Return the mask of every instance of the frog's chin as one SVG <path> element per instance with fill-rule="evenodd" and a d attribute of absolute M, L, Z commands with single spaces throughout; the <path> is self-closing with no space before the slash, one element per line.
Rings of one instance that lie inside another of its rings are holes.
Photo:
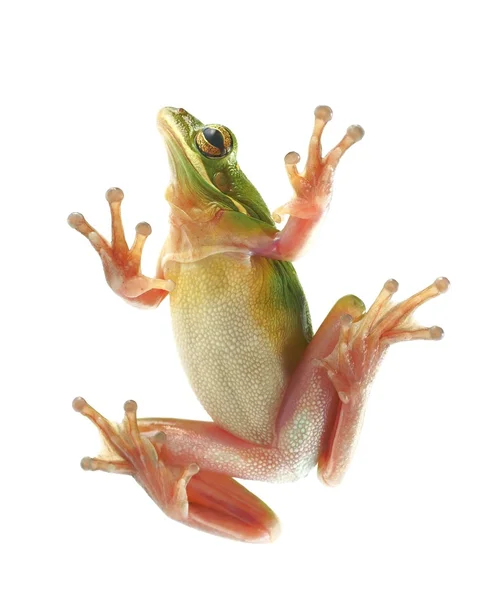
<path fill-rule="evenodd" d="M 203 179 L 209 181 L 209 177 L 203 164 L 196 151 L 190 147 L 191 141 L 194 137 L 195 133 L 203 124 L 183 109 L 178 109 L 170 107 L 166 107 L 159 111 L 157 119 L 157 126 L 164 139 L 168 152 L 171 170 L 173 174 L 179 179 L 184 176 L 180 171 L 194 171 Z"/>
<path fill-rule="evenodd" d="M 173 180 L 179 182 L 185 181 L 197 178 L 210 181 L 202 164 L 191 150 L 180 145 L 174 136 L 169 136 L 165 135 L 164 138 L 167 151 L 171 174 Z"/>
<path fill-rule="evenodd" d="M 199 172 L 192 160 L 189 152 L 185 152 L 183 147 L 178 144 L 175 138 L 165 136 L 166 146 L 170 165 L 171 181 L 166 193 L 166 199 L 172 208 L 172 212 L 184 223 L 206 223 L 212 220 L 220 208 L 211 198 L 220 193 L 212 185 L 206 173 Z"/>

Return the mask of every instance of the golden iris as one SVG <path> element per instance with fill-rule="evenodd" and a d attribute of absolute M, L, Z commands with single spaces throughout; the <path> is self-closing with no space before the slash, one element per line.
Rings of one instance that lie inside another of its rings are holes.
<path fill-rule="evenodd" d="M 206 126 L 196 135 L 196 145 L 202 154 L 208 157 L 223 157 L 231 151 L 232 147 L 232 138 L 230 133 L 224 126 Z"/>

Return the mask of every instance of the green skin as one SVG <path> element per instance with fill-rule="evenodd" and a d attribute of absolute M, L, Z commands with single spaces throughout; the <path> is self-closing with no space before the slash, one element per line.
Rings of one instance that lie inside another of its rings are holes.
<path fill-rule="evenodd" d="M 188 113 L 179 112 L 175 109 L 163 109 L 160 113 L 158 122 L 167 144 L 172 172 L 174 192 L 168 195 L 171 203 L 184 206 L 181 201 L 183 195 L 192 200 L 192 206 L 212 218 L 220 210 L 234 211 L 239 216 L 228 215 L 230 227 L 253 239 L 266 235 L 270 238 L 278 233 L 268 207 L 259 193 L 240 168 L 237 161 L 237 139 L 231 130 L 232 148 L 224 157 L 216 158 L 209 157 L 200 152 L 195 141 L 197 136 L 205 127 L 203 123 Z M 274 286 L 278 293 L 284 293 L 286 302 L 291 306 L 291 310 L 299 310 L 304 323 L 304 337 L 309 341 L 312 336 L 312 328 L 307 305 L 302 288 L 293 265 L 288 261 L 273 260 L 274 275 L 270 283 Z M 227 194 L 217 188 L 213 183 L 219 174 L 222 178 L 221 187 L 227 190 Z M 273 281 L 278 278 L 278 282 Z"/>
<path fill-rule="evenodd" d="M 232 229 L 244 230 L 251 238 L 260 237 L 264 231 L 272 237 L 278 232 L 268 207 L 259 193 L 240 168 L 237 161 L 237 137 L 230 131 L 232 142 L 232 149 L 224 157 L 216 158 L 209 157 L 200 152 L 195 141 L 197 136 L 206 126 L 189 113 L 181 114 L 174 110 L 165 114 L 164 122 L 169 124 L 163 127 L 175 181 L 176 195 L 179 200 L 184 193 L 195 199 L 195 207 L 210 215 L 222 209 L 247 215 L 247 219 L 243 216 L 234 217 L 229 215 Z M 270 283 L 278 293 L 284 293 L 286 302 L 291 306 L 291 310 L 300 310 L 304 321 L 304 335 L 309 342 L 312 337 L 312 328 L 307 305 L 302 288 L 293 265 L 288 261 L 273 260 L 274 275 Z M 227 190 L 227 194 L 217 188 L 213 182 L 220 175 L 222 179 L 221 187 Z M 198 170 L 198 159 L 204 170 Z M 171 122 L 172 128 L 167 129 Z M 276 277 L 281 281 L 275 282 Z M 160 116 L 159 123 L 163 123 Z"/>
<path fill-rule="evenodd" d="M 256 189 L 240 169 L 237 162 L 237 141 L 235 135 L 230 131 L 232 142 L 231 150 L 223 157 L 208 157 L 200 151 L 196 142 L 197 135 L 206 127 L 203 123 L 185 111 L 165 107 L 158 116 L 158 125 L 165 138 L 169 153 L 172 172 L 175 182 L 185 194 L 185 188 L 190 189 L 197 202 L 197 206 L 208 213 L 211 206 L 239 212 L 232 199 L 244 206 L 248 214 L 268 225 L 274 227 L 274 222 L 264 201 Z M 226 183 L 223 187 L 228 188 L 228 194 L 224 193 L 215 186 L 213 182 L 218 173 L 222 174 Z M 218 126 L 208 125 L 213 128 Z"/>
<path fill-rule="evenodd" d="M 176 286 L 171 295 L 171 307 L 174 330 L 183 364 L 195 393 L 215 422 L 231 433 L 255 443 L 271 443 L 274 437 L 275 423 L 287 383 L 312 337 L 311 321 L 306 300 L 293 265 L 289 262 L 261 256 L 255 244 L 264 237 L 263 245 L 272 246 L 278 233 L 267 207 L 260 195 L 238 166 L 236 157 L 237 145 L 235 136 L 231 133 L 231 150 L 222 158 L 207 156 L 198 149 L 197 138 L 206 126 L 188 113 L 174 109 L 162 109 L 158 121 L 166 141 L 171 165 L 172 181 L 167 198 L 178 220 L 171 225 L 173 230 L 166 243 L 158 275 L 172 280 Z M 237 331 L 234 337 L 234 350 L 237 360 L 233 363 L 224 360 L 231 352 L 233 323 L 237 315 L 248 322 L 248 340 Z M 178 229 L 187 230 L 188 243 L 171 248 Z M 197 252 L 199 246 L 207 246 L 200 259 L 190 261 L 189 254 L 192 238 Z M 259 365 L 268 365 L 271 378 L 260 371 Z M 256 387 L 256 397 L 247 392 L 253 382 Z M 205 332 L 200 344 L 196 342 L 199 330 Z M 224 389 L 229 389 L 228 404 L 224 399 Z M 171 252 L 175 255 L 175 260 L 167 260 Z M 210 373 L 215 370 L 214 383 Z M 219 181 L 221 189 L 214 185 Z M 264 284 L 258 289 L 258 281 Z"/>
<path fill-rule="evenodd" d="M 261 196 L 239 168 L 236 159 L 237 145 L 235 135 L 220 126 L 206 126 L 182 109 L 165 108 L 158 114 L 158 126 L 166 141 L 173 176 L 166 197 L 171 209 L 170 231 L 159 258 L 156 279 L 141 273 L 141 252 L 151 229 L 147 223 L 140 223 L 131 249 L 126 243 L 119 209 L 124 194 L 116 187 L 106 192 L 112 216 L 113 241 L 109 243 L 78 213 L 71 214 L 68 223 L 87 238 L 101 257 L 108 285 L 119 295 L 134 306 L 155 307 L 170 294 L 172 321 L 179 353 L 193 390 L 211 417 L 212 422 L 157 418 L 136 420 L 136 402 L 125 403 L 125 419 L 121 425 L 113 425 L 79 397 L 73 406 L 96 425 L 107 442 L 108 454 L 82 460 L 83 468 L 132 475 L 167 515 L 193 527 L 230 538 L 256 542 L 273 540 L 278 532 L 278 519 L 266 505 L 232 478 L 236 477 L 278 482 L 294 480 L 307 474 L 316 465 L 323 481 L 333 486 L 340 481 L 351 459 L 361 426 L 367 392 L 387 348 L 394 342 L 412 339 L 441 339 L 442 329 L 417 327 L 410 316 L 419 305 L 447 290 L 448 282 L 444 277 L 396 306 L 390 302 L 398 282 L 388 280 L 367 314 L 361 300 L 352 295 L 339 299 L 313 337 L 307 302 L 291 261 L 302 251 L 309 236 L 329 206 L 334 170 L 345 151 L 363 136 L 362 128 L 352 125 L 338 145 L 323 158 L 321 154 L 321 134 L 332 113 L 327 106 L 315 110 L 315 122 L 304 173 L 298 174 L 296 152 L 285 156 L 285 166 L 296 196 L 273 215 L 290 215 L 284 228 L 279 232 Z"/>

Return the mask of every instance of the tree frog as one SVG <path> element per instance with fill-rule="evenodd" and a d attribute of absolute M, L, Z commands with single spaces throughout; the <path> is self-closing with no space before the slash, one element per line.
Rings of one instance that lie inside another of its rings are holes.
<path fill-rule="evenodd" d="M 292 199 L 271 214 L 262 198 L 237 164 L 237 139 L 229 128 L 216 124 L 205 125 L 185 110 L 168 107 L 159 111 L 157 123 L 166 143 L 172 178 L 165 197 L 170 208 L 170 232 L 160 254 L 155 278 L 141 273 L 141 253 L 152 228 L 145 222 L 138 224 L 132 246 L 126 243 L 120 210 L 124 194 L 119 188 L 110 188 L 105 195 L 111 212 L 112 239 L 110 244 L 78 212 L 70 215 L 69 224 L 86 237 L 100 256 L 108 285 L 122 298 L 136 307 L 156 307 L 169 295 L 173 328 L 181 360 L 194 392 L 213 420 L 208 422 L 161 418 L 137 418 L 137 404 L 130 399 L 124 406 L 125 417 L 121 424 L 111 423 L 79 396 L 72 406 L 96 425 L 105 441 L 105 451 L 95 458 L 83 458 L 82 469 L 131 475 L 169 517 L 206 532 L 248 542 L 270 542 L 278 536 L 279 520 L 272 510 L 234 478 L 279 482 L 295 481 L 317 466 L 319 477 L 329 486 L 339 483 L 351 459 L 363 418 L 367 393 L 382 358 L 391 344 L 407 340 L 442 338 L 441 327 L 421 327 L 411 318 L 416 307 L 447 290 L 449 282 L 443 277 L 401 303 L 391 302 L 399 283 L 388 279 L 367 312 L 361 299 L 351 294 L 338 300 L 314 334 L 307 303 L 292 262 L 303 249 L 312 231 L 329 209 L 334 172 L 344 152 L 363 137 L 363 128 L 351 125 L 338 145 L 323 155 L 320 137 L 333 112 L 326 105 L 315 108 L 313 130 L 303 173 L 298 172 L 299 155 L 292 151 L 285 156 L 286 171 L 294 192 Z M 288 218 L 282 230 L 276 226 L 286 214 Z"/>

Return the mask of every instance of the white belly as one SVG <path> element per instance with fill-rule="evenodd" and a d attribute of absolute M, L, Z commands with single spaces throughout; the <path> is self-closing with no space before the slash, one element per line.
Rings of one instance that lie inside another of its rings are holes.
<path fill-rule="evenodd" d="M 275 420 L 289 376 L 297 361 L 287 349 L 291 344 L 292 335 L 301 344 L 301 334 L 298 330 L 298 319 L 284 304 L 271 282 L 275 280 L 270 263 L 264 259 L 244 257 L 237 255 L 216 255 L 194 263 L 172 265 L 167 273 L 177 284 L 171 296 L 172 321 L 180 356 L 192 387 L 201 402 L 214 421 L 228 431 L 244 439 L 258 443 L 269 443 L 273 440 Z"/>

